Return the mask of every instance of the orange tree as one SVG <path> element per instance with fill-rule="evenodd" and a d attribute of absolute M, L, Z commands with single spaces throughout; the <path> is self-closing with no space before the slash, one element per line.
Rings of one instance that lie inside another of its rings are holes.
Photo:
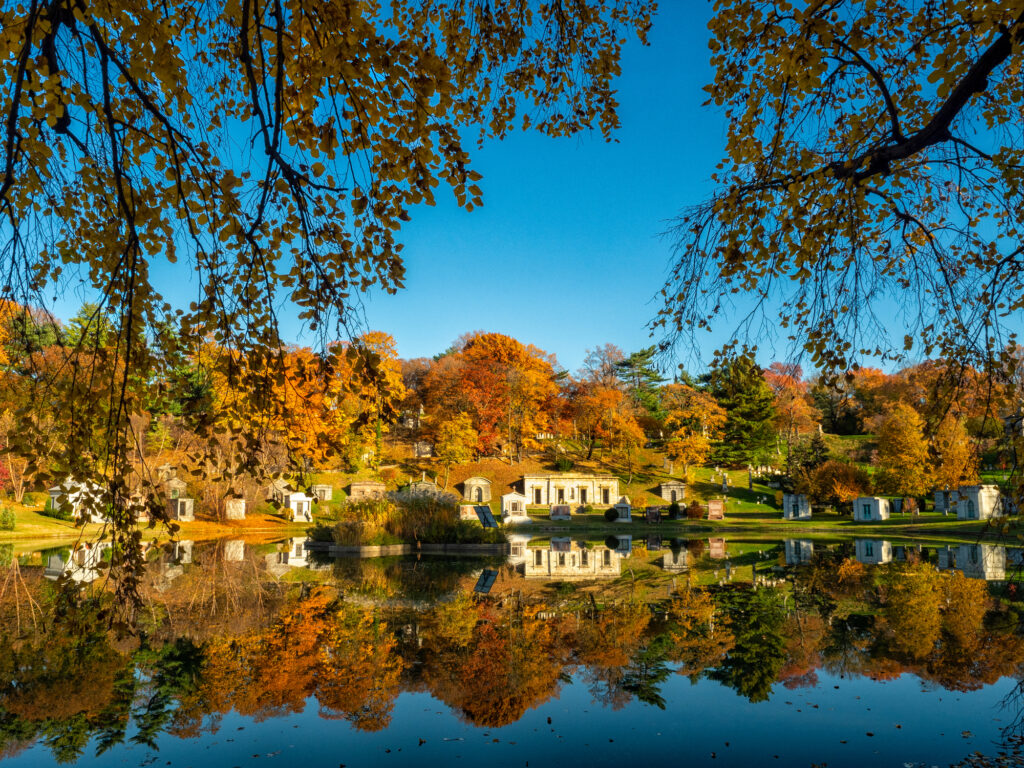
<path fill-rule="evenodd" d="M 501 334 L 478 332 L 461 341 L 459 348 L 432 367 L 426 377 L 427 399 L 432 417 L 439 423 L 449 420 L 460 412 L 468 413 L 479 436 L 481 451 L 492 452 L 501 444 L 510 456 L 519 456 L 524 448 L 536 446 L 535 434 L 549 429 L 557 409 L 558 388 L 553 358 L 537 348 Z"/>

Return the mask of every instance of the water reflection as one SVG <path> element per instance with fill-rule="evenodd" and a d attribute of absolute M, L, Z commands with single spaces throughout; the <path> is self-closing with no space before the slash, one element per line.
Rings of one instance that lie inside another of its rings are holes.
<path fill-rule="evenodd" d="M 140 636 L 124 640 L 106 631 L 107 592 L 95 581 L 73 575 L 104 560 L 100 547 L 13 558 L 8 567 L 22 587 L 0 591 L 0 757 L 39 743 L 59 762 L 133 743 L 156 745 L 167 737 L 204 740 L 231 711 L 261 721 L 314 709 L 324 719 L 345 721 L 358 732 L 388 729 L 402 692 L 427 692 L 472 726 L 500 728 L 556 701 L 569 681 L 584 686 L 595 704 L 615 710 L 638 706 L 669 707 L 669 684 L 681 674 L 700 686 L 725 686 L 750 703 L 766 701 L 776 692 L 818 688 L 822 676 L 884 681 L 908 674 L 947 690 L 972 691 L 1024 672 L 1024 643 L 1010 579 L 1021 552 L 989 544 L 916 545 L 868 538 L 848 542 L 675 539 L 656 542 L 616 536 L 614 541 L 531 537 L 514 539 L 511 557 L 504 559 L 421 557 L 325 559 L 307 549 L 306 540 L 182 542 L 150 550 Z M 20 621 L 31 602 L 46 609 L 40 621 Z M 73 585 L 77 600 L 62 598 L 61 584 Z"/>
<path fill-rule="evenodd" d="M 548 548 L 538 547 L 530 548 L 524 564 L 524 576 L 528 579 L 606 579 L 618 577 L 621 573 L 621 562 L 623 555 L 618 549 L 613 549 L 606 546 L 592 546 L 585 542 L 556 537 L 551 539 Z"/>
<path fill-rule="evenodd" d="M 64 579 L 82 585 L 90 583 L 100 577 L 105 556 L 109 557 L 109 553 L 112 545 L 107 542 L 87 543 L 77 545 L 70 549 L 57 551 L 49 554 L 44 574 L 47 579 L 53 580 Z"/>
<path fill-rule="evenodd" d="M 801 539 L 788 539 L 784 540 L 785 560 L 787 566 L 806 564 L 810 562 L 814 552 L 814 545 L 812 541 Z"/>

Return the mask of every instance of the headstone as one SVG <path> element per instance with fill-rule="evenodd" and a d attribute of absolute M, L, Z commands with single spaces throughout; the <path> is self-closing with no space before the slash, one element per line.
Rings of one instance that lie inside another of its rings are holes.
<path fill-rule="evenodd" d="M 557 504 L 550 507 L 550 519 L 553 521 L 566 521 L 571 520 L 571 509 L 569 505 L 561 505 Z"/>
<path fill-rule="evenodd" d="M 721 499 L 713 499 L 708 501 L 708 506 L 707 519 L 712 520 L 720 520 L 724 519 L 725 509 L 725 501 Z"/>

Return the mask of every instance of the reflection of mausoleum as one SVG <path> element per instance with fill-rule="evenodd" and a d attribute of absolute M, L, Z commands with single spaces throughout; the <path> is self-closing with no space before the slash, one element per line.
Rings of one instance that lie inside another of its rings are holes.
<path fill-rule="evenodd" d="M 615 578 L 621 574 L 621 553 L 603 546 L 588 546 L 580 542 L 570 541 L 566 539 L 553 539 L 549 548 L 529 548 L 526 553 L 524 568 L 524 574 L 527 579 L 598 579 Z"/>
<path fill-rule="evenodd" d="M 44 572 L 45 579 L 56 580 L 63 577 L 80 584 L 89 584 L 101 575 L 100 565 L 103 561 L 103 554 L 113 546 L 108 542 L 97 543 L 85 543 L 76 547 L 66 555 L 62 553 L 51 555 L 48 559 Z"/>
<path fill-rule="evenodd" d="M 938 568 L 943 569 L 959 569 L 969 578 L 1000 581 L 1006 579 L 1006 563 L 1007 559 L 1005 547 L 987 544 L 963 544 L 956 546 L 942 546 L 937 549 Z"/>
<path fill-rule="evenodd" d="M 308 556 L 306 550 L 307 537 L 294 537 L 278 545 L 278 551 L 266 555 L 266 563 L 267 571 L 273 575 L 279 577 L 293 568 L 303 568 L 308 566 Z"/>
<path fill-rule="evenodd" d="M 787 565 L 797 565 L 809 563 L 813 556 L 814 545 L 812 541 L 803 539 L 787 539 L 784 541 L 785 559 Z"/>
<path fill-rule="evenodd" d="M 690 557 L 689 552 L 685 547 L 665 550 L 662 561 L 662 568 L 666 571 L 673 573 L 682 572 L 688 570 Z"/>
<path fill-rule="evenodd" d="M 855 559 L 864 564 L 874 565 L 888 563 L 893 560 L 893 549 L 891 543 L 886 540 L 864 539 L 855 539 Z"/>

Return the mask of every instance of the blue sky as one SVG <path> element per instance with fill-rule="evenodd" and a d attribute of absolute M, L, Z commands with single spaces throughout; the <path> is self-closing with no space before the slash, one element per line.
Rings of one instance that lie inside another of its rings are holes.
<path fill-rule="evenodd" d="M 589 349 L 611 342 L 629 353 L 654 343 L 646 327 L 661 306 L 654 298 L 664 282 L 671 256 L 670 242 L 661 236 L 681 209 L 706 197 L 712 191 L 708 180 L 723 151 L 725 133 L 720 111 L 702 105 L 707 96 L 702 89 L 712 78 L 707 43 L 711 4 L 688 1 L 663 3 L 645 47 L 633 38 L 623 51 L 622 75 L 617 81 L 621 127 L 610 144 L 597 132 L 559 140 L 521 131 L 478 150 L 471 146 L 472 168 L 483 174 L 484 206 L 468 213 L 458 208 L 451 194 L 439 194 L 437 206 L 416 208 L 398 238 L 405 245 L 406 288 L 393 297 L 377 291 L 363 297 L 366 327 L 391 333 L 403 358 L 431 356 L 444 350 L 460 335 L 476 329 L 504 333 L 554 354 L 565 368 L 576 371 Z M 153 263 L 154 286 L 174 305 L 187 305 L 199 290 L 193 275 L 164 263 Z M 69 274 L 52 308 L 60 318 L 70 318 L 90 295 L 85 283 Z M 315 340 L 284 307 L 279 315 L 286 339 L 313 345 Z M 731 326 L 725 321 L 701 349 L 704 359 L 728 337 Z"/>
<path fill-rule="evenodd" d="M 645 327 L 660 307 L 653 297 L 661 287 L 671 256 L 669 243 L 659 236 L 683 206 L 698 201 L 710 192 L 708 180 L 725 146 L 721 113 L 701 106 L 707 95 L 701 89 L 712 78 L 707 47 L 709 3 L 663 3 L 646 48 L 634 42 L 625 49 L 618 89 L 622 127 L 615 143 L 606 143 L 598 133 L 557 140 L 520 132 L 473 153 L 473 167 L 483 174 L 484 206 L 466 214 L 450 199 L 439 199 L 438 206 L 417 208 L 402 232 L 407 272 L 406 289 L 393 297 L 376 293 L 364 301 L 367 325 L 394 335 L 402 357 L 430 356 L 445 349 L 461 333 L 479 329 L 505 333 L 556 354 L 563 367 L 578 369 L 587 349 L 611 342 L 628 353 L 653 343 Z M 706 354 L 725 338 L 724 333 L 709 336 Z"/>

